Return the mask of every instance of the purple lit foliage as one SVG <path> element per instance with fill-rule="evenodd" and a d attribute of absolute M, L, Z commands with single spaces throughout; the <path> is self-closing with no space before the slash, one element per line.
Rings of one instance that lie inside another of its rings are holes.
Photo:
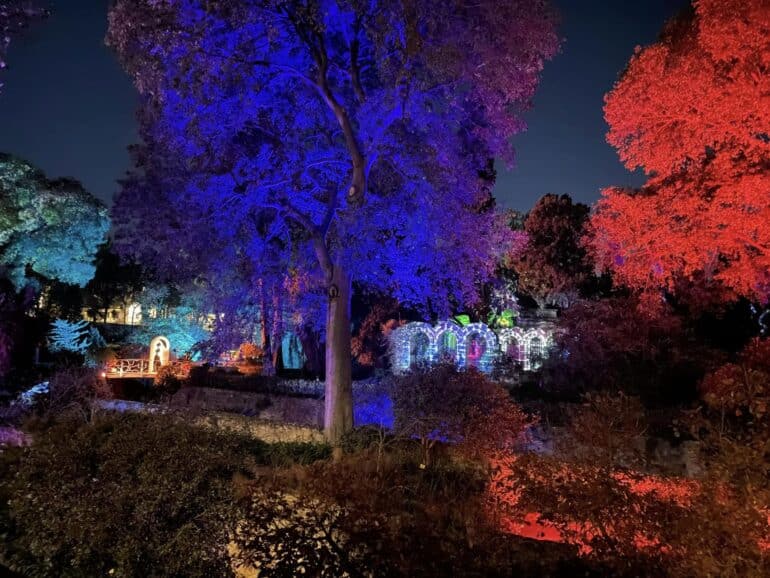
<path fill-rule="evenodd" d="M 446 312 L 451 303 L 475 302 L 478 282 L 492 275 L 501 239 L 481 184 L 479 172 L 493 156 L 513 161 L 509 137 L 524 128 L 519 112 L 528 106 L 544 63 L 558 48 L 553 17 L 545 2 L 481 0 L 470 5 L 442 0 L 414 2 L 342 0 L 266 0 L 254 2 L 183 0 L 118 0 L 111 10 L 108 39 L 144 98 L 142 135 L 149 148 L 131 189 L 163 197 L 175 211 L 187 213 L 205 233 L 210 272 L 247 264 L 256 274 L 293 269 L 322 287 L 341 291 L 342 304 L 330 299 L 327 322 L 327 362 L 327 380 L 349 390 L 349 279 L 389 292 L 403 303 Z M 147 243 L 129 232 L 130 252 L 146 252 Z"/>

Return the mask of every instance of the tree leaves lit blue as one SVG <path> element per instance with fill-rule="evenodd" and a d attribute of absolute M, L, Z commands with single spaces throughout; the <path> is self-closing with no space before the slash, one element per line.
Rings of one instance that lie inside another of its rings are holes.
<path fill-rule="evenodd" d="M 183 221 L 177 235 L 160 234 L 161 241 L 143 242 L 129 231 L 136 219 L 118 226 L 118 240 L 127 233 L 123 251 L 163 261 L 165 268 L 179 267 L 167 255 L 189 256 L 212 277 L 237 270 L 260 279 L 276 262 L 322 280 L 313 242 L 320 236 L 333 262 L 344 267 L 360 285 L 388 291 L 403 303 L 445 312 L 452 304 L 475 301 L 478 282 L 493 274 L 494 260 L 489 256 L 500 250 L 493 212 L 479 208 L 489 199 L 478 174 L 492 157 L 513 159 L 508 137 L 524 128 L 519 112 L 527 106 L 543 64 L 557 49 L 558 41 L 546 4 L 510 0 L 467 7 L 436 0 L 417 3 L 410 9 L 400 2 L 294 1 L 227 2 L 124 0 L 112 7 L 108 39 L 144 97 L 141 166 L 116 204 L 123 211 L 140 205 L 145 218 L 156 223 L 146 206 L 166 206 L 169 221 Z M 365 191 L 348 191 L 355 178 L 350 138 L 341 121 L 344 114 L 364 162 Z"/>

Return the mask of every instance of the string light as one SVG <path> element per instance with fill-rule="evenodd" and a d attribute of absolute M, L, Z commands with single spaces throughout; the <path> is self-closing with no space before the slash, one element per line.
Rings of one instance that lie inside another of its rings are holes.
<path fill-rule="evenodd" d="M 542 357 L 553 344 L 552 333 L 540 328 L 526 329 L 518 327 L 493 330 L 483 323 L 471 323 L 463 327 L 451 320 L 444 320 L 433 326 L 423 322 L 412 322 L 394 330 L 390 337 L 392 367 L 395 373 L 403 373 L 416 364 L 423 363 L 431 364 L 446 358 L 453 360 L 460 367 L 474 366 L 484 372 L 490 372 L 499 356 L 507 355 L 522 363 L 523 369 L 527 371 L 537 369 L 542 361 Z"/>

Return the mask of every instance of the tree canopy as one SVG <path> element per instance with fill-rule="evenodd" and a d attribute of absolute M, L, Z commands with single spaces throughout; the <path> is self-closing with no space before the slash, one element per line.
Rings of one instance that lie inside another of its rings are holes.
<path fill-rule="evenodd" d="M 405 12 L 401 3 L 264 1 L 247 7 L 237 2 L 204 3 L 192 0 L 173 2 L 119 1 L 111 12 L 108 40 L 146 98 L 144 133 L 152 146 L 144 161 L 162 165 L 163 182 L 140 187 L 205 220 L 217 241 L 207 240 L 209 251 L 240 245 L 242 257 L 256 263 L 277 247 L 295 248 L 297 235 L 310 242 L 325 274 L 334 262 L 344 264 L 358 281 L 388 288 L 402 300 L 423 303 L 429 294 L 438 303 L 474 296 L 473 275 L 456 273 L 458 262 L 483 272 L 494 241 L 490 216 L 467 211 L 479 198 L 478 172 L 490 156 L 513 157 L 508 138 L 524 126 L 518 112 L 528 105 L 544 60 L 553 54 L 558 43 L 551 15 L 541 2 L 484 2 L 472 8 L 461 2 L 418 2 Z M 126 187 L 126 195 L 136 200 L 141 193 Z M 132 234 L 130 252 L 142 251 Z M 172 174 L 182 181 L 167 182 Z"/>
<path fill-rule="evenodd" d="M 587 254 L 582 242 L 590 210 L 588 206 L 580 203 L 574 203 L 569 195 L 547 194 L 541 197 L 526 217 L 523 226 L 526 237 L 526 245 L 521 249 L 513 252 L 503 261 L 503 266 L 513 268 L 517 277 L 518 289 L 534 298 L 541 306 L 545 304 L 569 305 L 576 299 L 586 284 L 593 276 L 593 264 Z"/>
<path fill-rule="evenodd" d="M 480 175 L 490 157 L 513 159 L 509 137 L 525 127 L 520 112 L 528 106 L 544 63 L 558 48 L 554 17 L 546 3 L 515 0 L 474 2 L 431 0 L 408 3 L 391 1 L 267 0 L 252 3 L 232 2 L 118 0 L 110 10 L 108 40 L 144 98 L 142 170 L 124 190 L 136 202 L 121 200 L 120 206 L 153 206 L 141 202 L 149 194 L 166 202 L 175 221 L 182 211 L 208 233 L 192 241 L 205 244 L 208 270 L 223 266 L 254 271 L 257 279 L 270 271 L 263 264 L 297 269 L 327 291 L 327 413 L 334 388 L 350 384 L 350 280 L 388 291 L 403 302 L 446 311 L 451 303 L 477 299 L 477 281 L 493 274 L 495 259 L 489 258 L 504 245 L 491 210 L 476 210 L 487 202 Z M 195 253 L 171 240 L 172 247 L 152 246 L 119 223 L 117 241 L 128 231 L 127 252 L 146 256 Z"/>
<path fill-rule="evenodd" d="M 94 258 L 98 245 L 103 242 L 109 226 L 107 209 L 77 182 L 70 179 L 49 180 L 44 174 L 27 163 L 7 155 L 0 154 L 0 267 L 18 290 L 31 281 L 26 275 L 28 269 L 40 276 L 83 287 L 94 275 Z"/>
<path fill-rule="evenodd" d="M 711 300 L 726 301 L 741 297 L 765 302 L 770 294 L 770 205 L 767 200 L 770 180 L 770 8 L 766 0 L 696 0 L 693 6 L 667 26 L 659 42 L 636 52 L 620 80 L 606 98 L 605 115 L 610 127 L 607 141 L 615 147 L 628 169 L 643 168 L 649 179 L 641 190 L 606 189 L 593 217 L 594 245 L 600 263 L 612 270 L 621 282 L 640 289 L 664 288 L 677 294 L 698 286 Z"/>

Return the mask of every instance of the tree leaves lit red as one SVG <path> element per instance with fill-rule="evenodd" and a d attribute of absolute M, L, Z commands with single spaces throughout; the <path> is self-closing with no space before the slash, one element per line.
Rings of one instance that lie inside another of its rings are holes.
<path fill-rule="evenodd" d="M 643 169 L 649 179 L 642 189 L 633 191 L 612 187 L 605 190 L 592 220 L 593 246 L 599 263 L 612 271 L 620 282 L 639 289 L 661 288 L 684 295 L 694 287 L 705 289 L 709 300 L 728 301 L 741 297 L 765 302 L 770 294 L 770 71 L 770 3 L 766 0 L 696 0 L 693 7 L 670 23 L 657 43 L 636 52 L 621 79 L 606 97 L 605 116 L 610 128 L 608 138 L 629 170 Z"/>

